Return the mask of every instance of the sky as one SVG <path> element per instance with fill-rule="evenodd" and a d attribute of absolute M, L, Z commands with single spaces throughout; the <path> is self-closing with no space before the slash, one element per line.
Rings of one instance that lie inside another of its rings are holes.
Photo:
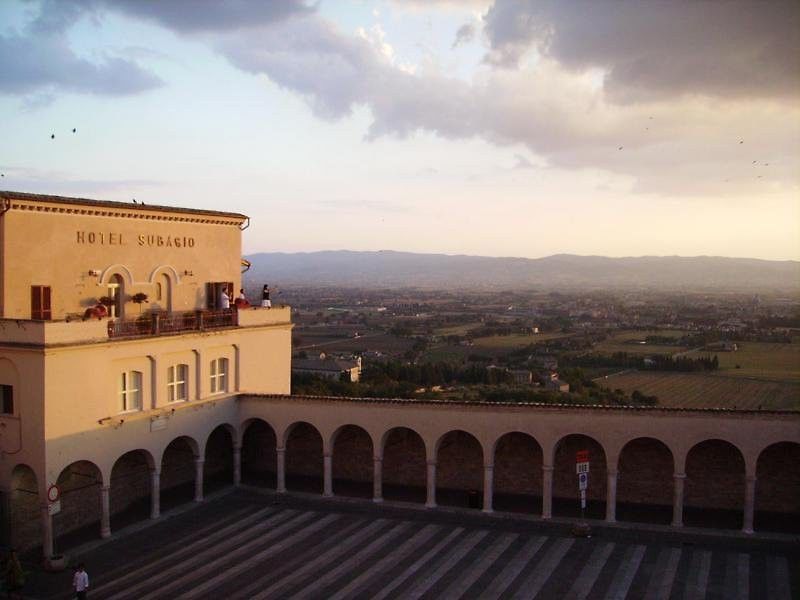
<path fill-rule="evenodd" d="M 386 250 L 535 258 L 560 253 L 613 256 L 708 255 L 799 260 L 800 253 L 800 3 L 795 0 L 658 2 L 515 0 L 284 0 L 272 2 L 236 0 L 3 0 L 0 9 L 0 189 L 240 212 L 252 217 L 243 239 L 245 253 L 332 250 Z"/>

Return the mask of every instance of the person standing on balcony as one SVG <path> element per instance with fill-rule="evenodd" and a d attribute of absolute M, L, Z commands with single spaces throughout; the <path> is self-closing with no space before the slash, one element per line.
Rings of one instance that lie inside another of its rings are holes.
<path fill-rule="evenodd" d="M 220 291 L 219 301 L 219 305 L 222 310 L 226 310 L 230 309 L 230 296 L 225 288 L 221 288 Z"/>
<path fill-rule="evenodd" d="M 270 291 L 269 284 L 264 284 L 262 294 L 262 299 L 261 306 L 265 308 L 271 308 Z"/>

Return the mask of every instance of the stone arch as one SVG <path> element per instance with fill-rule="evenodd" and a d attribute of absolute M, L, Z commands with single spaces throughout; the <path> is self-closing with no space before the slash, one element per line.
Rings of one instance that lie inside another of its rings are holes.
<path fill-rule="evenodd" d="M 284 435 L 285 445 L 286 484 L 287 490 L 305 491 L 315 493 L 322 493 L 324 469 L 323 456 L 323 438 L 319 430 L 308 422 L 300 421 L 292 424 L 285 430 Z"/>
<path fill-rule="evenodd" d="M 32 548 L 41 543 L 42 536 L 40 506 L 39 482 L 34 470 L 26 464 L 20 463 L 15 466 L 11 472 L 9 492 L 9 520 L 10 528 L 8 540 L 12 546 L 22 551 Z"/>
<path fill-rule="evenodd" d="M 576 452 L 585 450 L 589 452 L 590 464 L 589 481 L 587 493 L 586 517 L 601 519 L 605 518 L 607 485 L 607 474 L 606 453 L 602 444 L 593 437 L 579 433 L 564 435 L 554 446 L 553 473 L 553 516 L 576 516 L 580 514 L 580 499 L 576 469 Z"/>
<path fill-rule="evenodd" d="M 467 506 L 473 508 L 481 508 L 482 502 L 484 451 L 481 443 L 474 435 L 462 430 L 452 430 L 440 436 L 435 445 L 437 468 L 436 500 L 440 505 Z"/>
<path fill-rule="evenodd" d="M 742 527 L 745 480 L 745 461 L 741 450 L 729 441 L 718 439 L 707 439 L 696 444 L 687 452 L 685 470 L 684 521 L 686 525 L 738 529 Z"/>
<path fill-rule="evenodd" d="M 333 494 L 338 495 L 368 498 L 372 497 L 373 465 L 374 447 L 371 435 L 359 425 L 347 424 L 336 429 L 331 436 L 330 442 L 332 465 L 332 476 Z"/>
<path fill-rule="evenodd" d="M 114 275 L 118 275 L 122 278 L 125 285 L 128 289 L 134 285 L 134 281 L 132 273 L 125 265 L 119 264 L 114 264 L 105 269 L 98 281 L 98 285 L 104 286 L 109 284 Z"/>
<path fill-rule="evenodd" d="M 640 437 L 628 441 L 622 448 L 618 456 L 617 497 L 617 519 L 623 521 L 643 522 L 665 524 L 671 523 L 674 486 L 675 461 L 672 451 L 663 441 L 649 437 Z"/>
<path fill-rule="evenodd" d="M 263 419 L 255 418 L 243 422 L 240 429 L 241 433 L 241 458 L 242 482 L 253 485 L 262 485 L 275 489 L 277 481 L 277 436 L 273 427 Z"/>
<path fill-rule="evenodd" d="M 387 430 L 381 438 L 380 447 L 382 459 L 382 468 L 383 498 L 391 500 L 397 500 L 424 503 L 426 498 L 426 455 L 426 448 L 425 443 L 421 435 L 412 429 L 400 426 Z"/>
<path fill-rule="evenodd" d="M 758 456 L 756 464 L 755 511 L 754 529 L 759 530 L 800 533 L 800 443 L 784 441 L 771 444 L 762 450 Z"/>
<path fill-rule="evenodd" d="M 78 460 L 63 468 L 56 481 L 61 491 L 61 512 L 53 517 L 53 536 L 56 549 L 68 548 L 88 538 L 96 538 L 101 526 L 102 507 L 101 502 L 101 490 L 104 482 L 101 469 L 93 462 L 86 460 Z"/>
<path fill-rule="evenodd" d="M 151 483 L 151 474 L 156 465 L 151 453 L 145 449 L 135 449 L 127 452 L 117 458 L 111 469 L 109 479 L 109 509 L 112 531 L 136 521 L 147 518 L 149 514 L 150 500 L 152 492 Z"/>
<path fill-rule="evenodd" d="M 201 456 L 199 445 L 196 440 L 188 436 L 180 436 L 175 438 L 165 447 L 160 461 L 161 471 L 160 479 L 161 505 L 162 511 L 183 503 L 191 501 L 194 497 L 194 485 L 196 473 L 195 460 Z"/>
<path fill-rule="evenodd" d="M 543 454 L 542 446 L 531 434 L 518 431 L 510 431 L 497 438 L 492 445 L 493 468 L 493 507 L 498 510 L 541 514 L 542 504 L 542 476 Z"/>
<path fill-rule="evenodd" d="M 207 438 L 204 450 L 203 479 L 204 492 L 209 492 L 233 484 L 234 462 L 233 455 L 234 445 L 237 439 L 236 430 L 231 424 L 223 423 L 214 428 Z"/>
<path fill-rule="evenodd" d="M 149 278 L 149 282 L 153 288 L 153 296 L 151 299 L 151 307 L 171 312 L 172 308 L 174 295 L 174 289 L 180 282 L 180 276 L 175 268 L 169 265 L 160 265 L 152 271 Z"/>

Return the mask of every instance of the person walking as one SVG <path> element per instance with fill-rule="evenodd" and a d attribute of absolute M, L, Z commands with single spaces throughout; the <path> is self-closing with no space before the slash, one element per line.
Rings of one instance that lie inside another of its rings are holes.
<path fill-rule="evenodd" d="M 4 577 L 7 594 L 7 598 L 21 598 L 22 589 L 25 582 L 25 575 L 14 549 L 9 549 L 9 554 L 5 564 Z"/>
<path fill-rule="evenodd" d="M 73 577 L 73 587 L 75 591 L 75 597 L 80 600 L 86 599 L 89 586 L 89 580 L 88 575 L 86 572 L 84 563 L 80 563 Z"/>
<path fill-rule="evenodd" d="M 264 284 L 262 292 L 262 299 L 261 306 L 265 308 L 271 308 L 270 291 L 269 284 Z"/>

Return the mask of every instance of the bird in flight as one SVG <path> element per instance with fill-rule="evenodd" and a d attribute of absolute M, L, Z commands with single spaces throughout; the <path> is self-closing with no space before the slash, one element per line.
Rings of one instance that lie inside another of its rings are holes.
<path fill-rule="evenodd" d="M 55 134 L 53 134 L 55 133 L 51 134 L 51 139 L 55 139 Z"/>
<path fill-rule="evenodd" d="M 75 128 L 73 128 L 72 131 L 72 133 L 76 133 L 77 129 Z"/>
<path fill-rule="evenodd" d="M 620 150 L 624 149 L 623 148 L 623 146 L 621 146 L 617 149 Z"/>

